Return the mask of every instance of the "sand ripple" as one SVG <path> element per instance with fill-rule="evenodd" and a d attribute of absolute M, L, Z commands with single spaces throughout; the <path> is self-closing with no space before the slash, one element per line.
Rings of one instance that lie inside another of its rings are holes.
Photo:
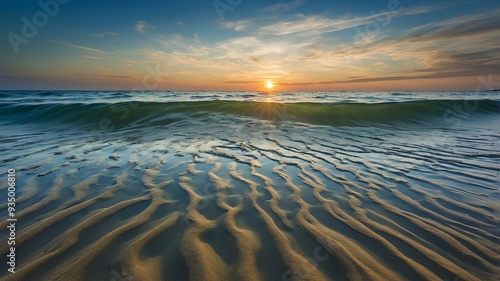
<path fill-rule="evenodd" d="M 262 121 L 257 132 L 249 130 L 257 125 L 241 124 L 238 130 L 227 132 L 227 126 L 214 124 L 209 135 L 194 124 L 180 133 L 156 131 L 145 140 L 141 138 L 144 133 L 131 134 L 117 142 L 114 138 L 91 140 L 83 147 L 78 136 L 68 137 L 58 147 L 59 139 L 40 139 L 39 150 L 52 157 L 40 157 L 28 163 L 25 157 L 10 161 L 9 165 L 23 167 L 19 174 L 18 227 L 16 246 L 19 254 L 15 277 L 1 272 L 0 280 L 456 280 L 496 280 L 500 274 L 500 195 L 498 191 L 500 166 L 498 157 L 487 157 L 497 149 L 489 143 L 490 139 L 473 139 L 457 136 L 434 143 L 427 140 L 437 137 L 426 130 L 407 131 L 400 136 L 382 128 L 331 128 L 268 123 Z M 10 248 L 2 242 L 0 253 L 5 256 Z M 13 150 L 22 143 L 5 143 Z M 6 221 L 2 219 L 1 227 L 6 228 Z"/>

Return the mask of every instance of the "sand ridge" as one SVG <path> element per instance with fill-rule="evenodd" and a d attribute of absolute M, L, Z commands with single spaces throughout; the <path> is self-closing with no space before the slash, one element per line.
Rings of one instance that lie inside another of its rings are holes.
<path fill-rule="evenodd" d="M 258 121 L 258 131 L 247 120 L 234 117 L 230 124 L 242 130 L 228 131 L 224 118 L 212 116 L 211 134 L 203 133 L 207 124 L 185 121 L 189 126 L 180 131 L 163 127 L 148 134 L 138 129 L 125 137 L 119 132 L 110 132 L 105 140 L 93 140 L 81 148 L 77 135 L 61 151 L 50 141 L 40 140 L 41 150 L 51 152 L 50 163 L 63 163 L 53 170 L 44 159 L 37 159 L 32 166 L 25 165 L 28 176 L 19 178 L 21 189 L 18 216 L 20 222 L 17 239 L 20 263 L 15 277 L 0 274 L 0 280 L 111 280 L 118 277 L 140 280 L 450 280 L 494 280 L 500 273 L 498 194 L 495 177 L 499 171 L 496 158 L 462 157 L 466 155 L 425 141 L 426 131 L 407 130 L 404 136 L 391 134 L 391 130 L 367 128 L 337 128 Z M 0 254 L 7 254 L 8 248 L 4 242 L 0 247 Z M 317 250 L 326 255 L 325 260 L 314 257 Z M 20 166 L 27 163 L 21 158 L 15 162 Z"/>

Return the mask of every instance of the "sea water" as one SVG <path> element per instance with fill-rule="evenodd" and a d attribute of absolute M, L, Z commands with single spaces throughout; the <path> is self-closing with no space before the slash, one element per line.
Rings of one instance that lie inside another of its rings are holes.
<path fill-rule="evenodd" d="M 1 198 L 6 198 L 8 191 L 7 170 L 16 170 L 16 274 L 1 271 L 1 280 L 257 280 L 493 280 L 499 275 L 500 171 L 500 94 L 495 92 L 156 92 L 105 91 L 0 91 L 0 170 L 4 176 L 0 184 Z M 7 204 L 0 201 L 2 230 L 8 226 Z M 10 251 L 7 236 L 2 236 L 0 252 L 4 258 Z"/>

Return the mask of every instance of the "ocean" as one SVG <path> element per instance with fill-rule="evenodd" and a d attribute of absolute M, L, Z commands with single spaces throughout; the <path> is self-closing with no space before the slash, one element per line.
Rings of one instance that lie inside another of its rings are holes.
<path fill-rule="evenodd" d="M 203 92 L 61 91 L 0 91 L 0 190 L 1 230 L 6 232 L 14 217 L 16 230 L 0 237 L 0 251 L 4 267 L 12 251 L 9 238 L 15 235 L 15 275 L 1 270 L 0 280 L 369 280 L 498 280 L 500 273 L 500 92 Z M 15 176 L 15 194 L 10 193 L 8 175 Z M 7 198 L 15 198 L 15 208 L 8 211 Z"/>

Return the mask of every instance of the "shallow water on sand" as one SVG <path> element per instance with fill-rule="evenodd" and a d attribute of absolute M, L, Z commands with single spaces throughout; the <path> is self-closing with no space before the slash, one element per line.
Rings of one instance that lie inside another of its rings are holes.
<path fill-rule="evenodd" d="M 490 93 L 283 93 L 263 97 L 258 93 L 211 93 L 50 92 L 46 93 L 3 92 L 1 104 L 0 170 L 15 169 L 17 182 L 16 275 L 1 271 L 0 280 L 456 280 L 494 280 L 500 273 L 500 209 L 500 96 Z M 5 260 L 8 248 L 2 235 L 0 251 Z M 0 192 L 7 195 L 7 185 L 4 179 L 0 184 Z M 7 227 L 6 212 L 2 212 L 1 228 Z M 6 202 L 0 202 L 1 209 L 6 210 Z"/>

